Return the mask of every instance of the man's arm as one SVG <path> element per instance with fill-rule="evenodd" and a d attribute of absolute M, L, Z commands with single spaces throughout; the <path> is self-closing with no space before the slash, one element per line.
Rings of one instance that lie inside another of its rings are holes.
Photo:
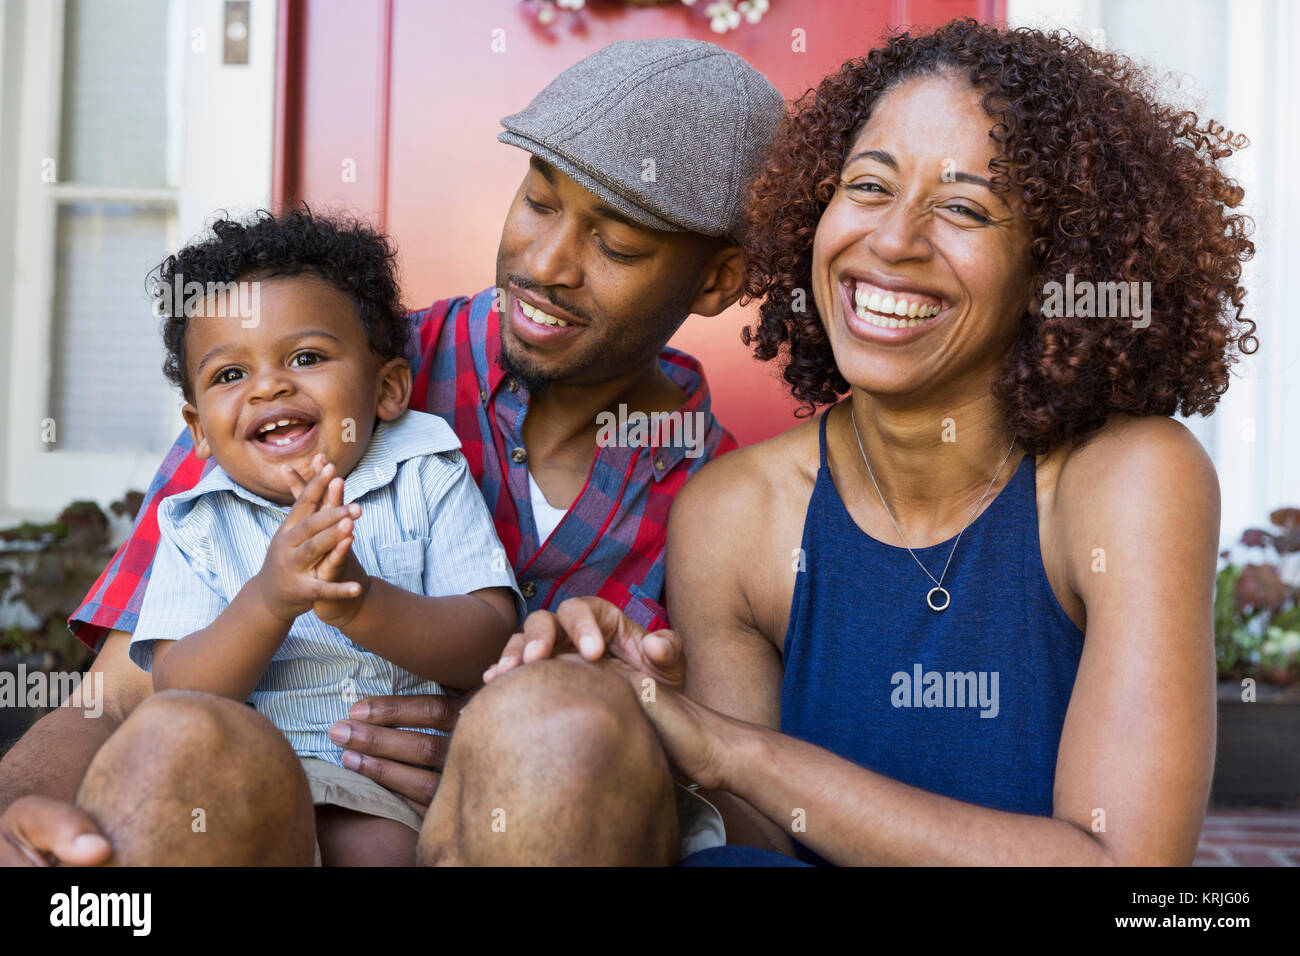
<path fill-rule="evenodd" d="M 84 772 L 100 746 L 116 729 L 131 711 L 153 691 L 150 677 L 130 660 L 127 650 L 131 634 L 111 630 L 84 680 L 92 693 L 102 685 L 101 696 L 92 702 L 83 697 L 83 707 L 66 703 L 38 721 L 0 761 L 0 811 L 20 797 L 35 794 L 70 802 L 74 800 Z"/>
<path fill-rule="evenodd" d="M 149 675 L 133 664 L 126 652 L 131 634 L 111 630 L 84 681 L 90 692 L 83 693 L 81 707 L 66 703 L 37 722 L 0 761 L 0 865 L 19 865 L 48 862 L 51 856 L 63 864 L 94 864 L 106 861 L 110 850 L 89 816 L 72 805 L 85 772 L 100 746 L 153 690 Z"/>

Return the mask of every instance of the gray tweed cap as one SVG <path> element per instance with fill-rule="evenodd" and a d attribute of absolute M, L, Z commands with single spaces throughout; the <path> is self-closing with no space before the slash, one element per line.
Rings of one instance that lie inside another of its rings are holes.
<path fill-rule="evenodd" d="M 764 159 L 786 108 L 780 94 L 765 77 L 737 55 L 709 42 L 684 39 L 616 41 L 562 72 L 522 111 L 503 118 L 499 141 L 521 147 L 553 165 L 604 202 L 641 225 L 660 230 L 689 231 L 739 240 L 743 236 L 744 210 L 749 184 Z"/>

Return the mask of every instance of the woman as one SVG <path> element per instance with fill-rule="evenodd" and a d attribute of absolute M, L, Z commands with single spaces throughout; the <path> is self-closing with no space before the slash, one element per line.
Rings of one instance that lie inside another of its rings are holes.
<path fill-rule="evenodd" d="M 1146 77 L 1121 57 L 1093 50 L 1073 38 L 956 21 L 926 36 L 900 35 L 834 74 L 797 104 L 752 195 L 748 293 L 764 298 L 757 326 L 745 334 L 760 359 L 783 358 L 785 380 L 805 408 L 833 407 L 775 439 L 719 458 L 688 484 L 673 507 L 668 549 L 668 602 L 677 634 L 642 635 L 595 602 L 528 623 L 530 662 L 596 624 L 647 674 L 670 672 L 679 645 L 688 659 L 684 695 L 662 686 L 644 708 L 675 766 L 709 790 L 726 818 L 729 846 L 696 853 L 688 863 L 780 862 L 1033 864 L 1189 863 L 1194 856 L 1211 777 L 1215 721 L 1212 603 L 1220 508 L 1216 475 L 1202 448 L 1170 415 L 1212 412 L 1238 352 L 1253 350 L 1253 322 L 1241 319 L 1240 265 L 1253 251 L 1237 207 L 1243 194 L 1218 165 L 1243 139 L 1154 102 Z M 521 657 L 521 637 L 503 657 Z"/>

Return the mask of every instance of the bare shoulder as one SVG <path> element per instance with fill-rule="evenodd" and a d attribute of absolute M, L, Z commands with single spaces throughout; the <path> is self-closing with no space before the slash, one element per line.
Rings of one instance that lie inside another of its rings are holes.
<path fill-rule="evenodd" d="M 1058 490 L 1063 504 L 1072 503 L 1079 508 L 1106 505 L 1128 507 L 1168 499 L 1171 495 L 1218 496 L 1217 476 L 1209 456 L 1200 443 L 1185 425 L 1167 417 L 1115 415 L 1103 427 L 1076 446 L 1063 451 L 1059 467 Z"/>
<path fill-rule="evenodd" d="M 704 519 L 706 514 L 725 524 L 742 517 L 752 526 L 756 508 L 761 508 L 765 520 L 770 520 L 790 496 L 797 497 L 805 486 L 809 495 L 815 481 L 819 461 L 818 444 L 818 420 L 814 418 L 762 442 L 726 453 L 707 464 L 686 483 L 674 502 L 672 512 L 689 514 L 693 519 Z"/>
<path fill-rule="evenodd" d="M 1104 540 L 1127 541 L 1132 548 L 1155 555 L 1175 547 L 1188 547 L 1211 556 L 1217 554 L 1220 514 L 1220 494 L 1217 476 L 1209 455 L 1186 426 L 1166 417 L 1113 416 L 1103 427 L 1076 446 L 1059 451 L 1053 509 L 1064 541 L 1074 543 L 1066 560 L 1073 584 L 1082 585 L 1093 576 L 1084 573 L 1093 545 Z"/>
<path fill-rule="evenodd" d="M 690 580 L 695 588 L 708 588 L 716 601 L 731 604 L 736 616 L 775 642 L 781 641 L 792 595 L 793 575 L 787 574 L 792 550 L 799 546 L 808 502 L 815 484 L 819 463 L 817 418 L 760 443 L 732 451 L 709 463 L 687 482 L 673 503 L 668 530 L 668 569 L 670 593 L 675 581 Z"/>

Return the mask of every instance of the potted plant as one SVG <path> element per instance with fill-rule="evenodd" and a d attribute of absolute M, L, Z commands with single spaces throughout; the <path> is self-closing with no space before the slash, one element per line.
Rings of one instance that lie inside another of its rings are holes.
<path fill-rule="evenodd" d="M 94 501 L 76 501 L 63 510 L 56 520 L 47 524 L 27 523 L 0 530 L 0 642 L 0 755 L 57 701 L 49 699 L 68 682 L 48 680 L 54 673 L 75 674 L 87 667 L 91 654 L 67 629 L 66 620 L 75 610 L 112 556 L 110 519 Z M 110 506 L 110 511 L 125 521 L 133 520 L 143 498 L 139 492 L 131 492 Z"/>
<path fill-rule="evenodd" d="M 1224 564 L 1217 573 L 1214 618 L 1219 686 L 1218 705 L 1218 740 L 1212 799 L 1216 805 L 1300 806 L 1300 508 L 1282 508 L 1269 515 L 1274 528 L 1246 530 L 1235 551 L 1223 551 Z"/>

